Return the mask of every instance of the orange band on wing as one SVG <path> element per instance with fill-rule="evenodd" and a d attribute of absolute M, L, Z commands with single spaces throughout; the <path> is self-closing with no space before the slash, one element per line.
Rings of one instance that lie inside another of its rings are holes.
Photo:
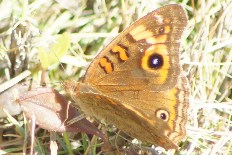
<path fill-rule="evenodd" d="M 129 56 L 127 52 L 127 48 L 121 45 L 117 45 L 113 47 L 111 51 L 112 53 L 117 54 L 118 54 L 119 58 L 121 61 L 125 61 L 128 60 Z"/>
<path fill-rule="evenodd" d="M 156 37 L 153 37 L 155 36 L 147 38 L 146 41 L 147 43 L 152 44 L 165 43 L 167 39 L 167 35 L 160 35 Z"/>
<path fill-rule="evenodd" d="M 170 118 L 168 122 L 169 125 L 172 130 L 174 130 L 174 125 L 173 121 L 177 119 L 175 118 L 178 117 L 176 111 L 175 106 L 176 108 L 175 104 L 177 104 L 177 98 L 176 100 L 177 96 L 176 98 L 177 91 L 178 92 L 176 88 L 173 89 L 168 92 L 168 97 L 170 102 L 173 102 L 169 104 L 173 106 L 170 107 Z"/>
<path fill-rule="evenodd" d="M 109 73 L 113 72 L 114 68 L 113 64 L 109 59 L 108 57 L 102 57 L 99 61 L 100 68 L 101 67 L 104 71 L 104 72 L 108 74 Z"/>

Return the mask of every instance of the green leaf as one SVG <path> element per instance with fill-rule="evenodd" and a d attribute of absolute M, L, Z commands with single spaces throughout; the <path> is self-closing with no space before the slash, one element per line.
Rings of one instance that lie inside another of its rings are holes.
<path fill-rule="evenodd" d="M 57 63 L 58 63 L 61 58 L 68 50 L 71 44 L 70 37 L 67 33 L 65 33 L 60 36 L 55 44 L 53 44 L 51 50 L 48 52 L 46 52 L 41 46 L 39 49 L 39 57 L 41 64 L 42 68 L 46 70 L 47 69 L 51 66 Z"/>
<path fill-rule="evenodd" d="M 48 59 L 48 53 L 43 49 L 45 48 L 39 47 L 39 57 L 41 65 L 44 70 L 48 69 L 49 65 L 50 65 Z"/>
<path fill-rule="evenodd" d="M 60 58 L 67 52 L 70 46 L 70 36 L 66 33 L 62 34 L 58 39 L 57 42 L 53 45 L 51 50 L 48 55 L 51 66 L 52 65 L 58 62 L 59 62 Z"/>

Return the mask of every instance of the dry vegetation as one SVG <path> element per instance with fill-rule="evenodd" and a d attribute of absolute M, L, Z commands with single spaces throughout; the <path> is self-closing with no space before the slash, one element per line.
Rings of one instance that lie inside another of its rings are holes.
<path fill-rule="evenodd" d="M 181 148 L 178 152 L 166 151 L 161 148 L 154 148 L 147 144 L 142 144 L 125 136 L 119 145 L 128 151 L 128 153 L 150 153 L 155 150 L 161 153 L 168 154 L 232 154 L 232 66 L 232 0 L 184 1 L 166 1 L 158 2 L 151 0 L 123 0 L 119 1 L 115 0 L 71 0 L 67 1 L 63 0 L 33 0 L 28 2 L 27 0 L 0 0 L 0 32 L 1 36 L 0 49 L 0 81 L 2 84 L 26 70 L 31 71 L 31 78 L 38 87 L 41 82 L 51 83 L 51 86 L 62 92 L 62 88 L 58 82 L 68 79 L 77 79 L 83 75 L 86 68 L 98 51 L 104 47 L 109 41 L 136 19 L 157 8 L 163 5 L 173 3 L 181 4 L 185 9 L 188 15 L 189 21 L 182 43 L 182 54 L 181 61 L 191 84 L 191 93 L 189 113 L 189 118 L 187 126 L 187 135 L 181 144 Z M 36 154 L 50 154 L 50 146 L 51 139 L 54 140 L 51 145 L 54 150 L 54 146 L 58 145 L 58 154 L 100 154 L 103 147 L 102 142 L 98 138 L 79 133 L 51 133 L 38 127 L 34 130 L 30 130 L 31 126 L 27 125 L 22 113 L 11 117 L 0 118 L 0 154 L 30 152 L 31 148 Z M 9 66 L 9 61 L 15 51 L 21 54 L 17 59 L 15 66 L 21 66 L 14 70 Z M 112 137 L 117 135 L 118 130 L 111 126 L 105 128 L 102 124 L 102 131 L 108 131 Z M 67 53 L 65 50 L 52 56 L 52 53 L 59 48 L 68 49 Z M 63 32 L 67 32 L 68 36 L 62 36 Z M 28 56 L 28 61 L 24 61 L 25 56 Z M 0 100 L 0 109 L 2 103 L 6 101 Z M 42 55 L 47 52 L 51 53 L 48 55 Z M 4 85 L 0 85 L 1 92 Z M 61 36 L 66 39 L 57 39 Z M 33 137 L 32 131 L 37 134 Z M 50 62 L 44 57 L 49 56 L 49 61 Z M 34 141 L 33 147 L 30 141 Z M 4 91 L 8 91 L 6 87 Z M 58 44 L 55 43 L 59 40 Z"/>

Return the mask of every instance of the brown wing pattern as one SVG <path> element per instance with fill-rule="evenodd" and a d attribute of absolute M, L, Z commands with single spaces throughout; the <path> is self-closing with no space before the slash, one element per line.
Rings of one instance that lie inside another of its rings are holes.
<path fill-rule="evenodd" d="M 84 82 L 98 87 L 103 90 L 142 90 L 146 89 L 151 90 L 165 90 L 174 87 L 180 74 L 179 55 L 179 49 L 181 36 L 187 22 L 187 18 L 181 6 L 175 5 L 167 5 L 150 13 L 137 21 L 128 28 L 126 29 L 102 51 L 99 54 L 90 65 L 86 73 L 84 80 Z M 157 62 L 161 62 L 156 65 L 149 65 Z"/>
<path fill-rule="evenodd" d="M 189 96 L 189 90 L 187 81 L 186 77 L 181 77 L 177 85 L 172 89 L 164 93 L 156 93 L 147 91 L 123 93 L 121 92 L 113 94 L 103 94 L 95 88 L 88 85 L 84 83 L 78 83 L 78 89 L 75 90 L 70 87 L 76 84 L 72 83 L 67 83 L 66 87 L 75 100 L 76 102 L 76 106 L 80 107 L 87 115 L 92 116 L 100 120 L 105 120 L 108 124 L 113 124 L 121 130 L 136 138 L 145 142 L 149 142 L 163 147 L 166 149 L 177 149 L 179 143 L 185 135 L 185 128 L 187 117 L 188 100 Z M 167 114 L 165 119 L 160 117 L 162 113 Z"/>
<path fill-rule="evenodd" d="M 180 76 L 177 85 L 173 88 L 166 91 L 156 92 L 147 90 L 139 91 L 121 91 L 105 93 L 104 94 L 111 98 L 119 99 L 121 103 L 132 107 L 145 114 L 144 116 L 144 120 L 151 119 L 155 122 L 154 126 L 159 132 L 153 134 L 166 135 L 174 144 L 178 144 L 185 135 L 185 127 L 187 119 L 187 110 L 189 106 L 189 87 L 187 78 L 183 76 Z M 166 117 L 164 120 L 162 117 L 162 115 Z M 166 133 L 162 132 L 166 130 Z"/>

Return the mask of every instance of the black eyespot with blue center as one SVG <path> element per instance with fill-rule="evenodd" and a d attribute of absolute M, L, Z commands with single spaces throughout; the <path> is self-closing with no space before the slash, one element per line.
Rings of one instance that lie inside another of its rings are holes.
<path fill-rule="evenodd" d="M 158 69 L 162 67 L 164 63 L 163 58 L 163 56 L 159 54 L 155 53 L 151 55 L 150 55 L 148 59 L 148 64 L 149 68 L 156 69 Z"/>

